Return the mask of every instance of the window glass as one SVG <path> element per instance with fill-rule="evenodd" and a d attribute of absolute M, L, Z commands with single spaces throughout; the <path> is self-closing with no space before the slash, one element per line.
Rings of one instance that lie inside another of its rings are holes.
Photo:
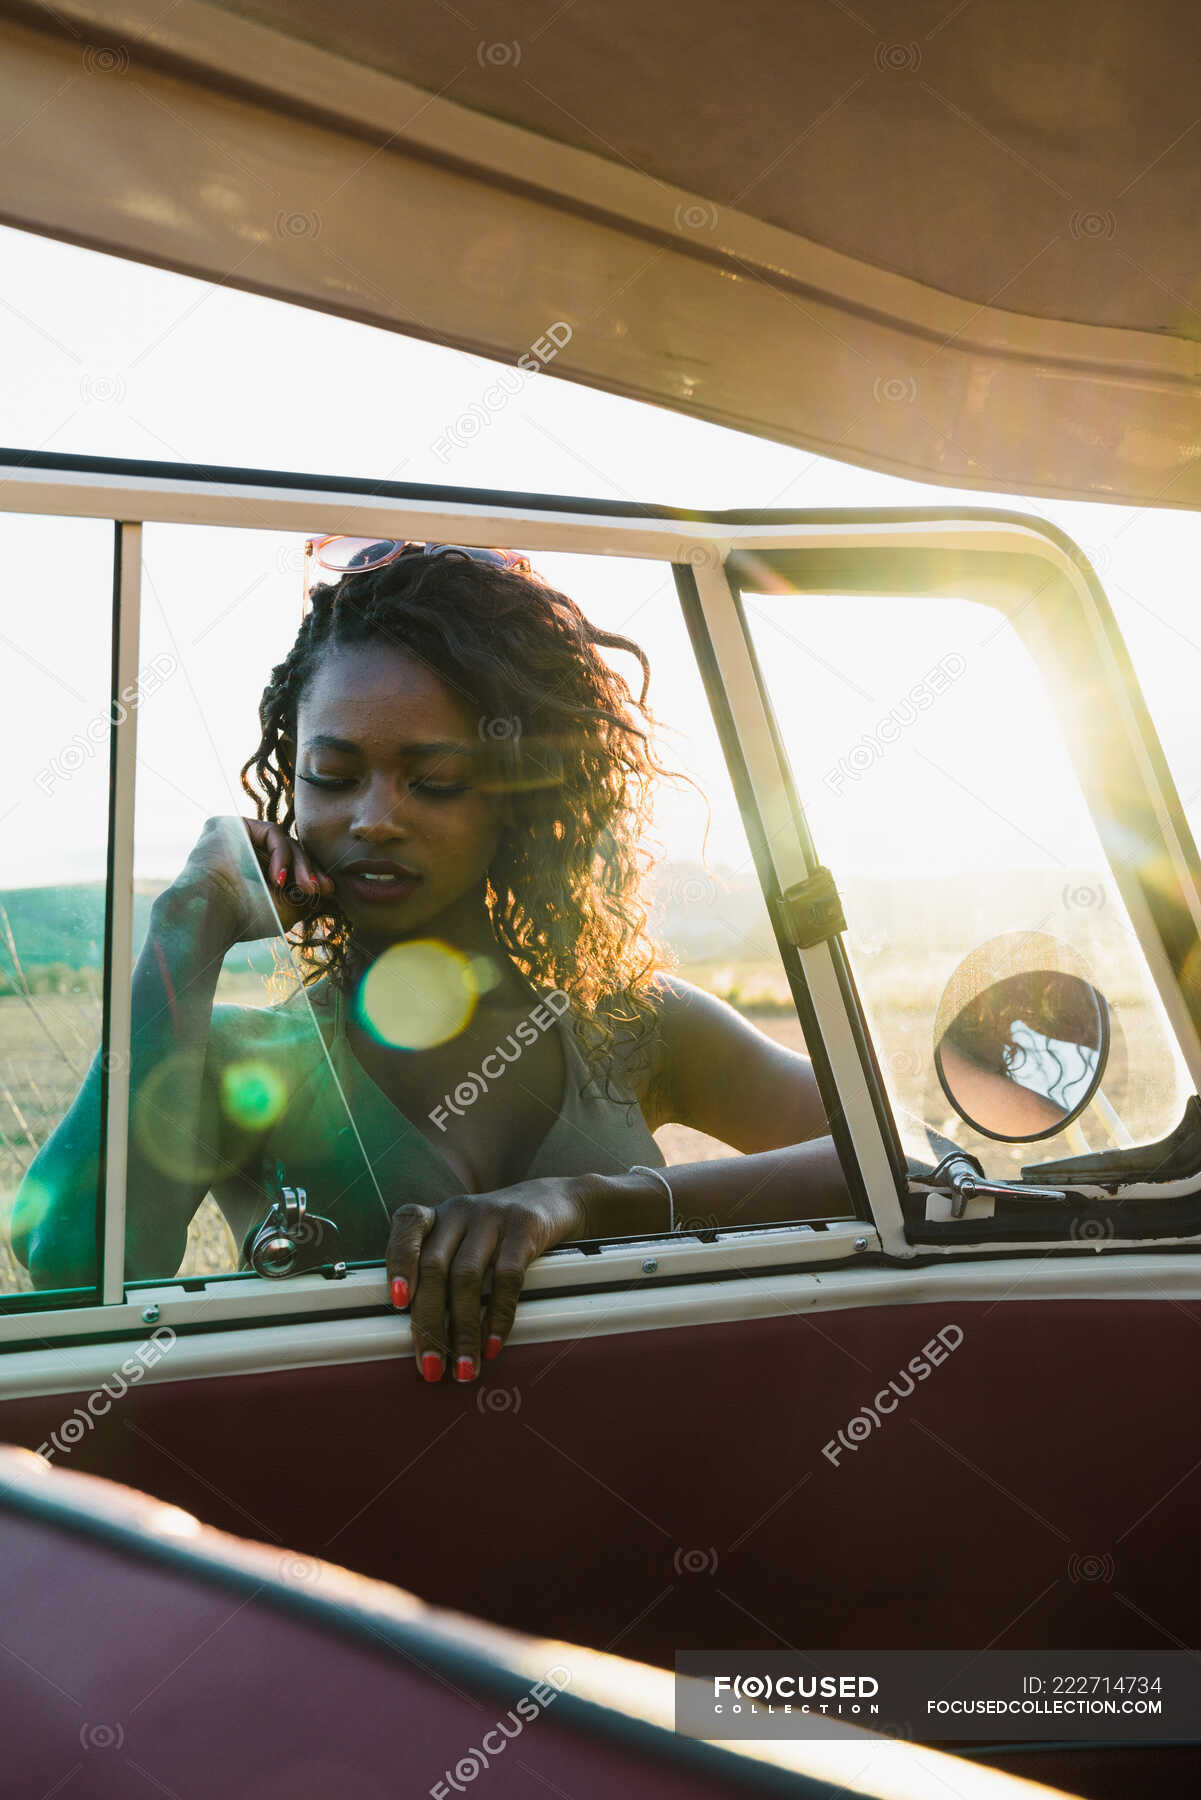
<path fill-rule="evenodd" d="M 33 1285 L 22 1257 L 43 1216 L 44 1189 L 29 1168 L 50 1134 L 61 1124 L 101 1041 L 108 802 L 113 525 L 104 521 L 58 518 L 51 520 L 8 514 L 4 521 L 6 576 L 0 630 L 6 693 L 0 724 L 6 779 L 0 817 L 0 1293 L 24 1292 Z M 83 1174 L 89 1249 L 94 1254 L 99 1169 L 95 1157 Z M 14 1202 L 23 1187 L 13 1247 Z"/>
<path fill-rule="evenodd" d="M 165 677 L 139 711 L 134 885 L 144 904 L 136 920 L 134 1017 L 146 1034 L 141 1065 L 135 1052 L 127 1213 L 127 1273 L 131 1278 L 247 1272 L 246 1248 L 285 1185 L 306 1189 L 301 1256 L 314 1266 L 343 1259 L 340 1238 L 319 1221 L 338 1222 L 345 1198 L 280 1151 L 279 1123 L 304 1114 L 314 1092 L 323 1097 L 322 1125 L 338 1139 L 337 1170 L 344 1186 L 365 1181 L 381 1223 L 385 1214 L 323 1041 L 320 1009 L 308 998 L 283 926 L 298 917 L 294 900 L 304 900 L 292 867 L 278 908 L 268 894 L 269 859 L 256 855 L 242 820 L 256 817 L 240 773 L 259 741 L 258 707 L 267 680 L 295 638 L 302 616 L 303 538 L 263 531 L 150 524 L 144 530 L 141 661 Z M 160 1233 L 146 1214 L 172 1206 L 171 1227 Z"/>
<path fill-rule="evenodd" d="M 345 607 L 334 629 L 328 587 L 304 625 L 303 538 L 266 532 L 150 524 L 144 533 L 134 870 L 136 895 L 126 1277 L 232 1276 L 254 1264 L 256 1236 L 285 1189 L 305 1197 L 296 1268 L 381 1258 L 397 1205 L 506 1188 L 533 1176 L 620 1172 L 775 1147 L 795 1109 L 798 1136 L 820 1135 L 824 1121 L 667 566 L 578 556 L 535 559 L 540 591 L 569 596 L 587 624 L 557 597 L 531 611 L 526 590 L 494 594 L 478 560 L 417 558 L 371 578 L 370 616 Z M 61 1244 L 93 1204 L 79 1185 L 79 1144 L 58 1136 L 54 1144 Z M 671 1037 L 654 1002 L 654 974 L 669 973 L 684 1004 L 726 1002 Z M 652 673 L 643 713 L 641 651 Z M 656 1195 L 645 1229 L 663 1221 Z"/>
<path fill-rule="evenodd" d="M 1143 512 L 1123 515 L 1121 529 L 1108 531 L 1102 541 L 1087 546 L 1122 631 L 1194 837 L 1201 841 L 1201 734 L 1197 729 L 1196 693 L 1201 676 L 1201 640 L 1194 573 L 1201 550 L 1201 520 L 1196 513 Z"/>
<path fill-rule="evenodd" d="M 833 869 L 844 899 L 850 956 L 908 1153 L 930 1162 L 952 1141 L 978 1155 L 991 1175 L 1007 1179 L 1039 1160 L 1158 1140 L 1176 1126 L 1192 1086 L 1071 765 L 1038 668 L 1005 618 L 991 608 L 957 599 L 745 595 L 748 620 L 820 859 Z M 1068 1032 L 1045 1029 L 1037 1040 L 1027 1017 L 1001 1051 L 1000 1074 L 1025 1056 L 1023 1083 L 1036 1113 L 1002 1134 L 1026 1141 L 1004 1142 L 973 1129 L 951 1102 L 933 1055 L 950 1013 L 979 1007 L 982 988 L 1015 967 L 1004 959 L 1034 946 L 1036 965 L 1057 975 L 1076 972 L 1108 1001 L 1109 1055 L 1099 1089 L 1081 1116 L 1056 1131 L 1055 1122 L 1085 1090 L 1095 1062 L 1066 1065 Z"/>
<path fill-rule="evenodd" d="M 581 607 L 586 626 L 556 598 L 541 625 L 519 607 L 498 632 L 478 561 L 420 559 L 424 579 L 398 601 L 384 581 L 370 623 L 328 633 L 328 600 L 305 623 L 303 538 L 264 531 L 146 526 L 137 696 L 133 1023 L 127 1206 L 127 1279 L 234 1275 L 254 1265 L 256 1235 L 286 1190 L 305 1197 L 297 1267 L 380 1258 L 396 1205 L 509 1187 L 522 1179 L 693 1162 L 777 1144 L 781 1125 L 754 1096 L 759 1077 L 784 1084 L 814 1136 L 823 1120 L 668 567 L 569 555 L 540 559 L 537 576 Z M 52 1223 L 40 1286 L 77 1269 L 96 1222 L 97 1093 L 84 1084 L 71 1130 L 57 1129 L 81 1071 L 64 1063 L 54 1112 L 38 1116 Z M 724 1003 L 673 1041 L 711 1045 L 714 1066 L 689 1075 L 652 999 L 653 975 L 668 974 L 689 1008 L 703 995 Z M 32 1030 L 31 995 L 6 1002 L 13 1029 Z M 54 827 L 55 854 L 80 835 L 64 809 Z M 99 1029 L 95 979 L 73 1004 Z M 307 893 L 301 854 L 333 899 Z M 97 874 L 104 854 L 101 822 L 90 835 Z M 646 712 L 641 711 L 642 652 L 651 670 Z M 87 765 L 101 805 L 106 768 Z M 46 739 L 56 745 L 72 721 L 63 715 Z M 456 568 L 472 593 L 444 588 Z"/>

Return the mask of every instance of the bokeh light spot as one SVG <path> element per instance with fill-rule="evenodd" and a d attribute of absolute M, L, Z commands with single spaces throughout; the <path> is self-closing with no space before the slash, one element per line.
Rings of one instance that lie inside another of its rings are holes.
<path fill-rule="evenodd" d="M 53 1191 L 35 1178 L 27 1176 L 21 1185 L 19 1197 L 14 1200 L 7 1218 L 0 1215 L 0 1224 L 6 1232 L 17 1235 L 34 1232 L 39 1228 L 50 1209 L 54 1198 Z"/>
<path fill-rule="evenodd" d="M 430 939 L 399 942 L 382 953 L 369 969 L 358 994 L 357 1010 L 360 1023 L 382 1042 L 398 1048 L 426 1049 L 455 1037 L 465 1028 L 475 1009 L 481 987 L 471 960 L 441 941 Z"/>
<path fill-rule="evenodd" d="M 251 1129 L 268 1127 L 280 1117 L 287 1103 L 287 1088 L 279 1072 L 267 1062 L 260 1059 L 245 1059 L 230 1063 L 221 1074 L 222 1109 L 235 1126 Z"/>
<path fill-rule="evenodd" d="M 210 1144 L 198 1142 L 194 1125 L 196 1098 L 203 1088 L 204 1050 L 171 1052 L 144 1077 L 136 1093 L 131 1095 L 131 1133 L 139 1150 L 153 1166 L 176 1181 L 211 1181 L 226 1171 L 219 1156 Z"/>

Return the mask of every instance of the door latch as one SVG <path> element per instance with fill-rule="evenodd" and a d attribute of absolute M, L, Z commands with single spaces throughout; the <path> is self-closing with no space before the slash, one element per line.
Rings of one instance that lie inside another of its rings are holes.
<path fill-rule="evenodd" d="M 977 1197 L 1036 1203 L 1068 1204 L 1068 1194 L 1062 1190 L 1025 1184 L 1012 1184 L 989 1180 L 977 1160 L 965 1152 L 954 1152 L 945 1156 L 926 1180 L 934 1187 L 950 1187 L 952 1218 L 962 1218 L 968 1199 Z"/>
<path fill-rule="evenodd" d="M 284 1184 L 282 1165 L 277 1165 L 274 1182 L 276 1197 L 267 1218 L 249 1234 L 244 1249 L 245 1259 L 259 1276 L 277 1279 L 312 1272 L 326 1267 L 335 1279 L 346 1276 L 346 1265 L 341 1255 L 340 1232 L 332 1220 L 307 1212 L 307 1196 L 305 1188 Z"/>

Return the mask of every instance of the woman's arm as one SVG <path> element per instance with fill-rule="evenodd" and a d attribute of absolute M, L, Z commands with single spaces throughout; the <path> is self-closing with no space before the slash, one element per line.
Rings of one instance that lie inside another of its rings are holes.
<path fill-rule="evenodd" d="M 664 977 L 658 1065 L 640 1102 L 651 1129 L 672 1121 L 706 1132 L 746 1154 L 672 1167 L 667 1172 L 675 1218 L 730 1226 L 844 1216 L 853 1210 L 839 1160 L 826 1130 L 825 1118 L 809 1059 L 775 1043 L 722 1001 L 674 977 Z M 458 1381 L 478 1376 L 482 1351 L 494 1357 L 509 1335 L 529 1263 L 558 1243 L 650 1233 L 669 1229 L 667 1198 L 657 1178 L 644 1174 L 589 1175 L 535 1179 L 491 1194 L 459 1196 L 433 1207 L 411 1204 L 396 1209 L 386 1257 L 393 1305 L 411 1310 L 415 1360 L 426 1380 L 440 1380 L 449 1357 Z M 493 1287 L 483 1316 L 482 1287 L 490 1268 Z"/>
<path fill-rule="evenodd" d="M 643 1106 L 653 1130 L 666 1123 L 679 1123 L 703 1132 L 747 1154 L 794 1145 L 826 1133 L 827 1123 L 809 1058 L 772 1040 L 725 1002 L 676 976 L 660 977 L 663 1000 L 660 1018 L 661 1073 Z"/>
<path fill-rule="evenodd" d="M 668 1230 L 668 1203 L 658 1179 L 645 1173 L 538 1178 L 490 1194 L 456 1196 L 435 1207 L 409 1202 L 395 1211 L 387 1254 L 387 1271 L 393 1306 L 410 1311 L 417 1372 L 429 1381 L 441 1380 L 449 1357 L 457 1381 L 471 1381 L 479 1375 L 482 1356 L 498 1355 L 511 1330 L 528 1265 L 554 1245 L 580 1239 L 653 1233 Z M 730 1226 L 842 1216 L 850 1211 L 850 1199 L 831 1139 L 826 1138 L 761 1153 L 669 1168 L 675 1219 L 699 1218 Z M 492 1288 L 485 1307 L 482 1284 L 491 1269 Z"/>
<path fill-rule="evenodd" d="M 704 1219 L 705 1224 L 733 1226 L 847 1216 L 853 1209 L 833 1140 L 825 1136 L 767 1151 L 696 1163 L 672 1165 L 662 1170 L 671 1190 L 675 1223 Z M 667 1228 L 667 1201 L 658 1179 L 644 1175 L 591 1175 L 575 1178 L 585 1228 L 577 1234 L 586 1238 L 618 1236 Z"/>
<path fill-rule="evenodd" d="M 148 937 L 133 973 L 129 1137 L 126 1192 L 127 1272 L 130 1278 L 174 1274 L 183 1256 L 189 1224 L 226 1152 L 213 1082 L 205 1083 L 204 1072 L 215 990 L 230 939 L 219 914 L 202 895 L 168 891 L 153 904 Z M 101 1071 L 97 1054 L 67 1114 L 37 1154 L 18 1193 L 13 1213 L 12 1244 L 38 1287 L 75 1287 L 96 1281 L 97 1267 Z"/>
<path fill-rule="evenodd" d="M 127 1275 L 133 1279 L 175 1273 L 185 1252 L 188 1224 L 213 1181 L 247 1164 L 257 1141 L 253 1133 L 230 1123 L 222 1106 L 220 1076 L 223 1057 L 238 1053 L 235 1032 L 224 1045 L 211 1043 L 214 995 L 226 951 L 238 941 L 273 935 L 299 911 L 281 898 L 273 907 L 245 865 L 252 846 L 266 864 L 283 866 L 285 835 L 275 826 L 261 826 L 236 819 L 210 819 L 181 876 L 153 903 L 149 933 L 133 973 L 129 1137 L 126 1192 Z M 97 1056 L 65 1117 L 38 1152 L 17 1194 L 12 1219 L 12 1244 L 38 1287 L 88 1286 L 97 1279 L 101 1070 Z M 251 1013 L 240 1053 L 256 1041 Z"/>
<path fill-rule="evenodd" d="M 946 1085 L 954 1094 L 963 1113 L 981 1128 L 1014 1140 L 1033 1140 L 1063 1125 L 1066 1117 L 1065 1109 L 1034 1090 L 1025 1087 L 1009 1076 L 987 1068 L 974 1058 L 961 1051 L 948 1036 L 943 1036 L 938 1052 Z"/>

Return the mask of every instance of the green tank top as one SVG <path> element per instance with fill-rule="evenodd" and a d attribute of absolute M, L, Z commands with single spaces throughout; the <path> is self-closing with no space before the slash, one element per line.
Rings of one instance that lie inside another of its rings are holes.
<path fill-rule="evenodd" d="M 309 1037 L 302 1065 L 294 1070 L 289 1102 L 263 1142 L 264 1167 L 283 1166 L 285 1183 L 306 1190 L 308 1213 L 332 1219 L 339 1228 L 342 1258 L 353 1262 L 383 1257 L 393 1210 L 408 1201 L 434 1205 L 463 1192 L 462 1178 L 429 1137 L 392 1102 L 356 1057 L 346 1034 L 344 995 L 324 985 L 294 997 L 279 1011 L 308 1011 L 309 1002 L 321 1027 L 321 1045 Z M 594 1080 L 578 1043 L 569 1008 L 554 1019 L 564 1054 L 564 1086 L 561 1107 L 541 1141 L 534 1145 L 520 1181 L 541 1176 L 625 1172 L 635 1164 L 664 1167 L 664 1158 L 628 1085 L 615 1077 L 610 1084 Z"/>

